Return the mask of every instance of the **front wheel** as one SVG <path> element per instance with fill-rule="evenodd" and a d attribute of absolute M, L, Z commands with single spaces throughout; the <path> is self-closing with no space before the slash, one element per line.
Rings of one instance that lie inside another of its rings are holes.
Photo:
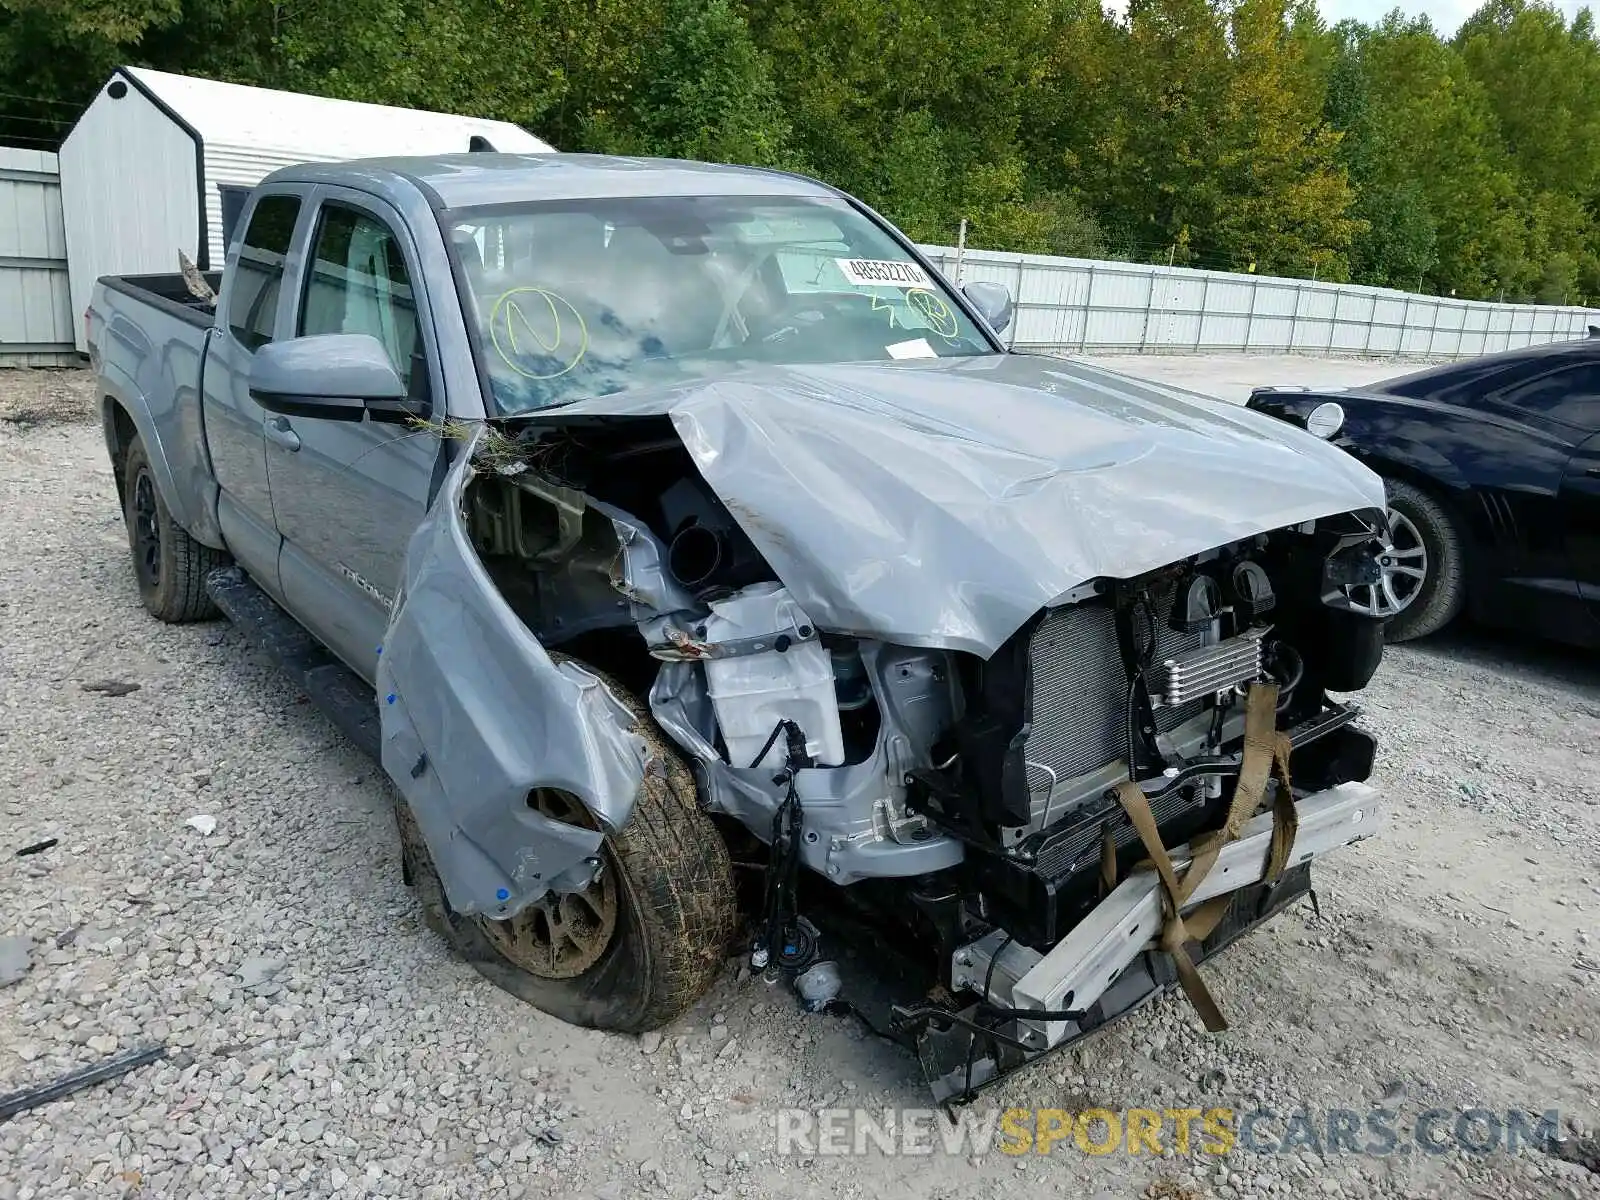
<path fill-rule="evenodd" d="M 508 921 L 457 914 L 449 905 L 414 816 L 400 800 L 398 814 L 406 879 L 417 888 L 427 921 L 486 978 L 508 992 L 571 1024 L 625 1032 L 642 1032 L 665 1025 L 697 1001 L 710 986 L 726 954 L 735 923 L 735 901 L 728 852 L 719 832 L 698 806 L 693 776 L 636 699 L 603 675 L 602 682 L 633 714 L 651 759 L 627 825 L 603 839 L 600 870 L 585 890 L 559 896 L 551 892 Z M 554 790 L 538 790 L 527 801 L 547 816 L 593 828 L 592 818 L 575 798 Z"/>
<path fill-rule="evenodd" d="M 1385 640 L 1392 643 L 1427 636 L 1443 628 L 1459 614 L 1465 601 L 1466 578 L 1462 538 L 1449 512 L 1434 496 L 1403 480 L 1385 478 L 1391 539 L 1380 558 L 1380 582 L 1355 588 L 1351 598 L 1359 609 L 1386 619 Z"/>

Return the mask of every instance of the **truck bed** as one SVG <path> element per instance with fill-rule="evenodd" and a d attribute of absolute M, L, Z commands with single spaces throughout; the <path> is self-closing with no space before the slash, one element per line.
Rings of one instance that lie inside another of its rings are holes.
<path fill-rule="evenodd" d="M 204 544 L 220 550 L 224 544 L 215 517 L 215 484 L 206 447 L 202 406 L 202 378 L 206 353 L 216 318 L 216 309 L 190 294 L 180 273 L 100 277 L 85 316 L 90 356 L 105 396 L 115 402 L 128 419 L 120 423 L 107 418 L 107 444 L 113 463 L 121 463 L 135 432 L 141 438 L 158 487 L 174 522 Z M 217 273 L 204 276 L 215 288 L 220 281 Z"/>
<path fill-rule="evenodd" d="M 176 318 L 202 328 L 208 327 L 213 323 L 215 310 L 211 305 L 191 294 L 181 273 L 105 276 L 98 281 L 109 290 L 124 293 L 142 302 L 155 305 Z M 206 272 L 203 277 L 215 292 L 221 288 L 221 272 Z"/>

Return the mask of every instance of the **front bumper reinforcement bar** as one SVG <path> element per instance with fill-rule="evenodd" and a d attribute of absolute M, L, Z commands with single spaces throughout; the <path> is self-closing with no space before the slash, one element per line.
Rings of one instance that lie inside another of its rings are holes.
<path fill-rule="evenodd" d="M 951 987 L 983 995 L 988 980 L 988 1001 L 1013 1009 L 1090 1010 L 1128 967 L 1149 949 L 1162 928 L 1161 884 L 1157 872 L 1147 866 L 1135 871 L 1045 955 L 1016 943 L 999 930 L 954 952 Z M 1286 864 L 1291 871 L 1322 854 L 1376 834 L 1381 824 L 1382 795 L 1366 783 L 1348 783 L 1303 797 L 1297 804 L 1298 830 Z M 1261 883 L 1274 826 L 1271 813 L 1253 817 L 1235 841 L 1228 843 L 1185 907 L 1186 912 L 1213 898 Z M 1084 1033 L 1075 1022 L 1017 1020 L 1015 1037 L 1022 1045 L 1041 1052 Z M 1175 868 L 1183 870 L 1192 858 L 1188 845 L 1170 851 Z"/>

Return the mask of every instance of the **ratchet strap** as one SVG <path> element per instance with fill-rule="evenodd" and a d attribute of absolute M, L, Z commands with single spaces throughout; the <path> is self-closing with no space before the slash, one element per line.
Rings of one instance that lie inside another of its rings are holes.
<path fill-rule="evenodd" d="M 1269 778 L 1276 772 L 1279 784 L 1273 803 L 1273 830 L 1264 876 L 1269 883 L 1281 876 L 1294 842 L 1297 824 L 1289 776 L 1290 739 L 1276 729 L 1277 684 L 1252 684 L 1246 702 L 1246 728 L 1241 772 L 1222 828 L 1191 840 L 1192 860 L 1181 880 L 1162 841 L 1149 801 L 1135 781 L 1125 781 L 1116 787 L 1116 796 L 1131 821 L 1160 880 L 1164 923 L 1158 944 L 1172 958 L 1183 990 L 1210 1032 L 1224 1031 L 1228 1025 L 1186 948 L 1188 942 L 1204 940 L 1215 928 L 1231 903 L 1232 893 L 1220 894 L 1185 917 L 1182 908 L 1214 865 L 1223 847 L 1236 838 L 1246 822 L 1261 805 Z"/>

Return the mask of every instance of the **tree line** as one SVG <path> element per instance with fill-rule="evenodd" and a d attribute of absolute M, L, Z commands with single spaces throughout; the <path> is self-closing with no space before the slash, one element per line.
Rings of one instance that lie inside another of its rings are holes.
<path fill-rule="evenodd" d="M 130 63 L 244 83 L 513 120 L 560 148 L 724 160 L 807 171 L 862 197 L 920 241 L 950 243 L 965 217 L 972 247 L 1152 261 L 1364 283 L 1458 296 L 1558 303 L 1600 302 L 1600 45 L 1589 9 L 1570 19 L 1538 0 L 1490 0 L 1451 37 L 1396 11 L 1376 25 L 1323 22 L 1311 0 L 1134 0 L 1120 17 L 1091 0 L 0 0 L 0 144 L 54 147 L 113 66 Z"/>

